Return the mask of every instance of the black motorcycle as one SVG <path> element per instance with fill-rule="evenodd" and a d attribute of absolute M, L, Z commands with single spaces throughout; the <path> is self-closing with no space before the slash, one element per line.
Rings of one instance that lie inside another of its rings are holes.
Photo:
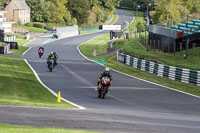
<path fill-rule="evenodd" d="M 55 59 L 48 59 L 47 62 L 49 71 L 52 72 L 52 71 L 55 65 L 54 60 Z"/>
<path fill-rule="evenodd" d="M 108 93 L 108 89 L 110 85 L 111 81 L 109 77 L 102 77 L 100 84 L 101 87 L 98 92 L 98 98 L 104 99 L 106 94 Z"/>

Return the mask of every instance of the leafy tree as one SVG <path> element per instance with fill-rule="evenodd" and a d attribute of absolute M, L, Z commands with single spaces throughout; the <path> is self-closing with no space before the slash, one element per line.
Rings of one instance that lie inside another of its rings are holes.
<path fill-rule="evenodd" d="M 0 0 L 0 11 L 2 7 L 3 10 L 5 4 L 7 4 L 11 1 L 9 0 Z"/>
<path fill-rule="evenodd" d="M 32 21 L 43 22 L 47 22 L 51 21 L 51 18 L 49 10 L 50 4 L 50 2 L 49 1 L 41 0 L 28 0 L 26 1 L 27 5 L 31 8 L 31 17 Z"/>
<path fill-rule="evenodd" d="M 144 32 L 145 30 L 145 24 L 141 22 L 139 22 L 138 24 L 137 22 L 136 28 L 137 26 L 137 30 L 140 34 L 140 32 Z"/>
<path fill-rule="evenodd" d="M 9 0 L 0 0 L 0 5 L 2 5 L 2 7 L 5 3 L 9 3 L 11 1 Z"/>
<path fill-rule="evenodd" d="M 88 0 L 69 0 L 67 4 L 67 8 L 68 8 L 72 16 L 72 17 L 76 18 L 79 25 L 84 24 L 86 24 L 88 21 L 90 6 Z"/>
<path fill-rule="evenodd" d="M 98 6 L 101 2 L 98 0 L 89 0 L 90 9 L 91 8 L 95 6 Z"/>
<path fill-rule="evenodd" d="M 64 23 L 65 21 L 65 19 L 64 19 L 67 12 L 67 10 L 65 6 L 67 2 L 67 0 L 49 0 L 50 4 L 49 11 L 51 15 L 51 21 L 55 23 Z"/>
<path fill-rule="evenodd" d="M 169 0 L 171 1 L 165 0 L 161 0 L 163 1 L 159 1 L 157 4 L 156 8 L 156 12 L 153 17 L 153 22 L 156 23 L 160 23 L 160 22 L 172 20 L 176 18 L 179 18 L 181 14 L 180 13 L 178 9 L 177 11 L 177 6 L 180 6 L 181 4 L 181 0 Z"/>
<path fill-rule="evenodd" d="M 131 8 L 136 9 L 137 4 L 138 5 L 142 8 L 140 9 L 146 10 L 147 9 L 147 5 L 149 9 L 153 7 L 155 7 L 156 0 L 121 0 L 120 5 L 120 6 L 127 7 Z M 151 6 L 148 5 L 151 4 Z"/>
<path fill-rule="evenodd" d="M 70 25 L 72 25 L 76 23 L 76 20 L 71 18 L 71 14 L 70 13 L 66 8 L 65 6 L 67 2 L 67 0 L 34 0 L 27 0 L 26 2 L 31 9 L 31 17 L 32 21 L 43 22 L 60 23 Z"/>
<path fill-rule="evenodd" d="M 185 5 L 186 5 L 186 7 L 191 13 L 195 13 L 200 12 L 200 1 L 198 0 L 183 0 Z"/>

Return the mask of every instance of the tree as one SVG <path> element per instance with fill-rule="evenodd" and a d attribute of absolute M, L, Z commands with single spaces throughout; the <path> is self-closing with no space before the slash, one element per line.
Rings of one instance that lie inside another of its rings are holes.
<path fill-rule="evenodd" d="M 72 17 L 76 18 L 77 22 L 79 25 L 84 24 L 86 24 L 88 21 L 90 6 L 88 0 L 71 0 L 69 1 L 68 1 L 67 5 L 66 5 L 70 12 L 72 16 Z"/>
<path fill-rule="evenodd" d="M 50 4 L 50 2 L 49 1 L 41 0 L 28 0 L 26 1 L 27 5 L 31 8 L 31 19 L 32 21 L 43 22 L 47 22 L 51 21 L 51 18 L 49 10 Z"/>
<path fill-rule="evenodd" d="M 183 0 L 185 5 L 186 5 L 186 8 L 192 13 L 196 13 L 200 12 L 200 1 L 198 0 Z"/>
<path fill-rule="evenodd" d="M 0 0 L 0 11 L 2 7 L 3 9 L 6 3 L 7 4 L 11 1 L 9 0 Z"/>
<path fill-rule="evenodd" d="M 31 17 L 32 21 L 43 22 L 60 23 L 70 25 L 76 24 L 76 19 L 71 18 L 71 14 L 70 13 L 67 9 L 65 5 L 66 5 L 67 1 L 68 0 L 33 0 L 28 0 L 26 1 L 28 5 L 31 9 Z"/>
<path fill-rule="evenodd" d="M 136 26 L 137 28 L 138 33 L 139 31 L 139 36 L 140 38 L 140 33 L 145 31 L 145 24 L 141 22 L 139 22 L 139 24 L 138 22 Z"/>
<path fill-rule="evenodd" d="M 67 10 L 65 4 L 66 6 L 67 0 L 49 0 L 50 2 L 49 13 L 50 11 L 51 17 L 51 21 L 55 23 L 65 23 L 65 19 L 63 18 L 67 17 L 65 15 L 67 14 Z"/>
<path fill-rule="evenodd" d="M 101 2 L 98 0 L 89 0 L 90 9 L 91 8 L 95 6 L 98 6 Z"/>
<path fill-rule="evenodd" d="M 163 1 L 158 1 L 156 8 L 156 12 L 153 17 L 153 21 L 154 23 L 158 23 L 166 21 L 168 21 L 172 20 L 176 18 L 179 18 L 180 16 L 181 15 L 179 10 L 177 10 L 177 6 L 180 6 L 182 4 L 181 1 L 182 0 L 169 0 L 171 1 L 165 0 L 161 0 Z"/>
<path fill-rule="evenodd" d="M 150 4 L 152 5 L 148 8 L 151 8 L 155 6 L 155 4 L 156 0 L 121 0 L 120 5 L 120 6 L 124 7 L 128 7 L 134 9 L 136 9 L 137 4 L 138 5 L 142 8 L 140 9 L 146 10 L 148 5 Z"/>
<path fill-rule="evenodd" d="M 144 32 L 145 30 L 145 24 L 141 22 L 139 22 L 138 24 L 137 22 L 136 28 L 137 26 L 137 31 L 140 32 Z"/>

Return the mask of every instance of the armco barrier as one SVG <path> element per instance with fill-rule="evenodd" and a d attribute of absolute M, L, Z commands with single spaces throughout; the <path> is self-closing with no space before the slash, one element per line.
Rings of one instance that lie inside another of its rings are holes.
<path fill-rule="evenodd" d="M 2 47 L 0 47 L 0 54 L 5 54 L 9 52 L 10 48 L 10 44 L 7 45 Z"/>
<path fill-rule="evenodd" d="M 117 60 L 133 67 L 141 70 L 144 71 L 157 75 L 157 76 L 169 78 L 169 79 L 181 82 L 188 83 L 198 86 L 200 86 L 200 71 L 193 70 L 182 68 L 170 66 L 165 65 L 161 64 L 159 64 L 155 62 L 144 60 L 137 58 L 124 54 L 117 52 Z"/>
<path fill-rule="evenodd" d="M 7 42 L 12 41 L 16 40 L 16 36 L 10 36 L 5 38 L 4 37 L 4 41 L 9 41 Z"/>

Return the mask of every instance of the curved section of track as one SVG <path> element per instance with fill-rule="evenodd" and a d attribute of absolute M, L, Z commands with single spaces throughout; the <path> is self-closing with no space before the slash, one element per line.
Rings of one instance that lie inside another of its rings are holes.
<path fill-rule="evenodd" d="M 38 59 L 36 52 L 39 47 L 35 47 L 29 50 L 25 55 L 25 57 L 38 74 L 43 83 L 53 90 L 55 92 L 61 91 L 62 97 L 86 108 L 86 110 L 79 110 L 47 109 L 30 108 L 23 110 L 23 107 L 17 107 L 12 111 L 6 106 L 0 107 L 11 113 L 5 113 L 11 120 L 12 118 L 14 124 L 20 124 L 38 126 L 49 126 L 69 128 L 74 128 L 91 130 L 109 132 L 119 132 L 156 133 L 154 132 L 163 133 L 199 133 L 200 129 L 200 99 L 162 87 L 131 77 L 130 77 L 111 70 L 113 77 L 113 83 L 111 89 L 111 93 L 103 100 L 97 98 L 97 95 L 94 89 L 97 85 L 97 80 L 100 74 L 105 68 L 102 66 L 87 60 L 80 55 L 77 49 L 78 45 L 86 41 L 103 34 L 103 32 L 99 32 L 99 33 L 77 36 L 59 40 L 45 45 L 45 53 L 42 59 Z M 59 57 L 58 64 L 55 68 L 52 73 L 47 70 L 46 58 L 51 51 L 56 51 Z M 124 20 L 132 16 L 125 12 L 117 12 L 119 15 L 119 19 L 116 24 L 120 24 L 124 15 Z M 19 116 L 16 116 L 11 112 L 15 112 Z M 1 124 L 4 120 L 0 120 Z"/>

